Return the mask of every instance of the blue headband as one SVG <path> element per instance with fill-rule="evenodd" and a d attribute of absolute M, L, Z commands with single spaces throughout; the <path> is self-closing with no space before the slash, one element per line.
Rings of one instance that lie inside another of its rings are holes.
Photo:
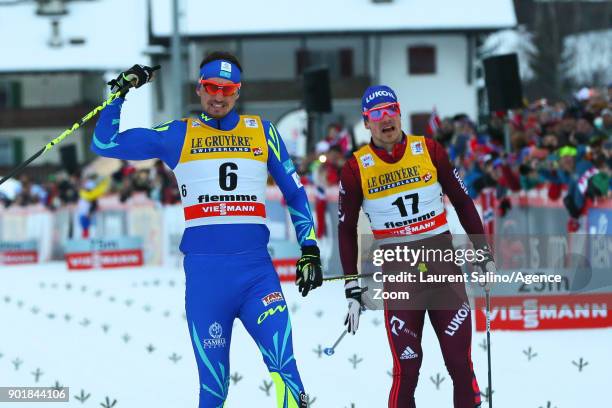
<path fill-rule="evenodd" d="M 382 103 L 398 102 L 397 97 L 395 93 L 390 87 L 383 85 L 369 86 L 364 93 L 362 99 L 362 111 L 364 112 L 370 109 L 376 105 Z"/>
<path fill-rule="evenodd" d="M 237 65 L 225 60 L 215 60 L 210 62 L 203 66 L 200 70 L 200 79 L 219 78 L 224 78 L 229 80 L 235 83 L 239 83 L 241 80 L 241 75 L 240 70 Z"/>

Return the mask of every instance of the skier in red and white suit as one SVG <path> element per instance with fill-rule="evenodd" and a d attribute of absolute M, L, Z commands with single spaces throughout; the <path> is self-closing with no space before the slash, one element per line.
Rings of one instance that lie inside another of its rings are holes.
<path fill-rule="evenodd" d="M 452 244 L 442 197 L 445 193 L 456 210 L 461 224 L 481 254 L 478 265 L 488 271 L 494 270 L 493 260 L 485 240 L 482 222 L 457 172 L 451 165 L 443 147 L 433 139 L 405 134 L 401 131 L 400 108 L 395 92 L 387 86 L 374 86 L 367 89 L 362 99 L 364 123 L 371 133 L 371 142 L 354 153 L 342 168 L 339 201 L 339 246 L 344 275 L 357 275 L 358 244 L 357 224 L 361 207 L 369 218 L 376 243 L 380 249 L 393 249 L 400 245 L 416 248 L 431 248 L 452 249 Z M 417 284 L 410 286 L 411 304 L 385 302 L 385 323 L 394 362 L 392 387 L 389 398 L 389 408 L 415 408 L 414 396 L 422 357 L 421 339 L 426 310 L 439 340 L 445 363 L 454 385 L 454 408 L 474 408 L 480 406 L 481 396 L 471 362 L 471 314 L 464 283 L 452 284 L 439 284 L 433 288 Z M 347 280 L 345 288 L 349 308 L 346 319 L 347 330 L 354 334 L 358 327 L 363 291 L 356 280 Z M 462 274 L 461 270 L 454 262 L 434 261 L 419 265 L 428 274 Z M 390 273 L 400 271 L 419 272 L 402 262 L 388 262 L 382 266 L 383 272 Z M 386 284 L 385 291 L 401 289 L 402 284 Z"/>

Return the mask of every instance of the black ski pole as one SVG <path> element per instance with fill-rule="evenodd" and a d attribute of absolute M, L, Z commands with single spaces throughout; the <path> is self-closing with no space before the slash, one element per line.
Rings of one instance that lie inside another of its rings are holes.
<path fill-rule="evenodd" d="M 487 346 L 488 370 L 488 400 L 489 408 L 492 408 L 492 395 L 493 393 L 492 386 L 491 356 L 490 325 L 490 309 L 491 311 L 490 302 L 490 292 L 489 288 L 485 288 L 486 314 L 486 324 Z"/>

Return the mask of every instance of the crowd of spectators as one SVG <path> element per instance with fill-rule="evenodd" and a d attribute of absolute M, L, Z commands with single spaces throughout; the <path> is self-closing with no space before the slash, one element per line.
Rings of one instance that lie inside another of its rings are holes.
<path fill-rule="evenodd" d="M 612 84 L 605 89 L 583 88 L 566 101 L 550 102 L 544 99 L 537 100 L 522 109 L 513 110 L 507 117 L 503 114 L 494 114 L 483 124 L 479 125 L 464 113 L 439 120 L 440 125 L 426 136 L 434 138 L 447 149 L 451 162 L 459 171 L 472 198 L 477 198 L 484 188 L 495 188 L 499 213 L 502 217 L 512 205 L 507 193 L 540 189 L 545 189 L 550 200 L 562 200 L 572 219 L 578 218 L 593 200 L 610 198 L 612 189 Z M 326 139 L 317 145 L 317 150 L 303 161 L 300 169 L 321 193 L 327 186 L 338 184 L 340 170 L 345 158 L 352 150 L 346 147 L 346 137 L 340 137 L 344 133 L 335 125 L 330 125 Z M 320 197 L 317 209 L 324 207 L 324 196 Z"/>
<path fill-rule="evenodd" d="M 475 199 L 484 188 L 496 188 L 501 215 L 510 207 L 510 201 L 506 199 L 508 192 L 527 191 L 537 188 L 545 188 L 550 200 L 562 200 L 572 218 L 578 218 L 593 200 L 610 198 L 612 167 L 612 84 L 605 90 L 585 88 L 574 94 L 570 101 L 550 103 L 543 99 L 535 101 L 525 108 L 514 110 L 507 119 L 498 115 L 493 115 L 485 126 L 477 126 L 464 114 L 443 120 L 434 137 L 448 149 L 450 159 L 462 175 L 470 195 Z"/>
<path fill-rule="evenodd" d="M 105 188 L 99 192 L 104 195 L 117 194 L 121 202 L 125 202 L 135 193 L 143 193 L 151 199 L 163 205 L 179 203 L 180 199 L 175 177 L 162 161 L 157 160 L 151 168 L 138 169 L 126 161 L 122 161 L 119 169 L 106 177 L 92 173 L 82 174 L 78 172 L 69 175 L 64 169 L 47 176 L 44 182 L 34 182 L 28 175 L 21 175 L 17 179 L 8 181 L 0 191 L 0 206 L 6 208 L 13 206 L 21 207 L 36 204 L 40 204 L 51 210 L 72 204 L 77 205 L 81 199 L 92 201 L 99 198 L 98 193 L 91 192 L 103 184 Z"/>
<path fill-rule="evenodd" d="M 572 218 L 577 218 L 592 200 L 611 196 L 612 152 L 612 84 L 603 90 L 583 88 L 567 101 L 550 102 L 544 99 L 536 100 L 524 108 L 511 111 L 508 117 L 493 114 L 486 123 L 477 125 L 473 119 L 463 114 L 443 118 L 428 136 L 434 138 L 447 148 L 450 160 L 460 172 L 471 197 L 476 198 L 484 188 L 496 188 L 501 216 L 511 205 L 506 198 L 509 192 L 526 191 L 543 187 L 551 200 L 563 200 Z M 317 213 L 325 211 L 325 195 L 327 188 L 338 184 L 340 170 L 346 158 L 357 148 L 349 130 L 337 124 L 330 124 L 324 139 L 317 143 L 314 151 L 296 163 L 304 183 L 316 185 L 317 191 Z M 61 172 L 49 176 L 43 183 L 35 183 L 26 176 L 22 176 L 16 181 L 10 194 L 0 189 L 0 200 L 6 208 L 11 205 L 22 206 L 40 203 L 51 209 L 78 202 L 83 193 L 101 181 L 101 177 L 73 175 Z M 112 174 L 107 193 L 116 193 L 123 202 L 136 192 L 142 192 L 159 204 L 173 204 L 181 201 L 175 178 L 160 160 L 149 169 L 137 169 L 128 162 L 122 162 L 121 168 Z"/>

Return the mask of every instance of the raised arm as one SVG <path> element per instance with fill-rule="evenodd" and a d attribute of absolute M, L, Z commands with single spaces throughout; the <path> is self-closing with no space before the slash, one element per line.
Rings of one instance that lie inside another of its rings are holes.
<path fill-rule="evenodd" d="M 141 160 L 158 158 L 164 161 L 169 167 L 174 168 L 179 158 L 186 127 L 185 121 L 171 121 L 157 126 L 152 129 L 144 128 L 133 128 L 119 133 L 121 109 L 125 99 L 118 98 L 105 108 L 101 113 L 96 125 L 91 146 L 91 150 L 97 154 L 106 157 L 129 160 Z"/>

